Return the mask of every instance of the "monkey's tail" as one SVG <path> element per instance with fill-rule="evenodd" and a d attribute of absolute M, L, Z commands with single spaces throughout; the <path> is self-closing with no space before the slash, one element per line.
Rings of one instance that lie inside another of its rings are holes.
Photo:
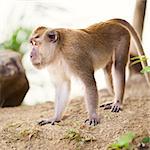
<path fill-rule="evenodd" d="M 141 56 L 145 55 L 142 44 L 141 45 L 141 41 L 138 35 L 135 30 L 131 25 L 131 24 L 126 21 L 122 19 L 112 19 L 108 21 L 112 21 L 119 24 L 128 30 L 129 32 L 132 36 L 134 40 L 134 42 L 137 48 L 138 55 Z M 146 80 L 150 88 L 150 74 L 148 73 L 144 73 Z M 147 60 L 145 61 L 141 61 L 142 68 L 146 67 L 148 65 Z"/>

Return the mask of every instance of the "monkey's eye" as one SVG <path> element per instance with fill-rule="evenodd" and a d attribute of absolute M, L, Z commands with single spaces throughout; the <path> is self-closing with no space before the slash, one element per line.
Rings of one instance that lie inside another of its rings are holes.
<path fill-rule="evenodd" d="M 38 44 L 39 43 L 33 40 L 30 40 L 30 42 L 33 46 L 37 46 Z"/>
<path fill-rule="evenodd" d="M 41 36 L 38 35 L 33 38 L 39 38 Z"/>

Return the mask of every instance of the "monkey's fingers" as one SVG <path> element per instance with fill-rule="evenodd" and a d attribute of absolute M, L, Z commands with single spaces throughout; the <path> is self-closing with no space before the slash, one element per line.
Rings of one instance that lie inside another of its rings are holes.
<path fill-rule="evenodd" d="M 111 112 L 118 112 L 123 109 L 120 107 L 120 103 L 116 102 L 118 103 L 109 102 L 111 103 L 108 103 L 100 105 L 100 107 L 104 107 L 104 110 L 111 109 Z"/>
<path fill-rule="evenodd" d="M 42 120 L 38 122 L 38 125 L 42 126 L 48 124 L 50 124 L 55 125 L 53 124 L 55 123 L 50 120 Z"/>
<path fill-rule="evenodd" d="M 46 120 L 42 120 L 38 122 L 38 125 L 42 126 L 48 124 L 55 125 L 55 122 L 59 122 L 61 121 L 57 121 L 52 119 L 48 119 Z"/>
<path fill-rule="evenodd" d="M 87 119 L 86 118 L 85 123 L 88 123 L 90 125 L 94 125 L 94 126 L 98 124 L 99 124 L 99 120 L 98 120 L 95 118 L 91 119 Z"/>
<path fill-rule="evenodd" d="M 113 102 L 111 102 L 104 104 L 100 105 L 100 107 L 104 107 L 104 109 L 111 109 Z"/>
<path fill-rule="evenodd" d="M 119 103 L 115 103 L 112 105 L 111 112 L 118 112 L 122 110 L 122 108 L 121 108 Z"/>

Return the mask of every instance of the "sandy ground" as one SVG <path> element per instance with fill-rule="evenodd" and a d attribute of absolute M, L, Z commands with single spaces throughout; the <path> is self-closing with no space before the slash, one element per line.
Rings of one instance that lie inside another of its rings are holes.
<path fill-rule="evenodd" d="M 87 116 L 85 109 L 84 101 L 82 97 L 77 98 L 70 103 L 65 113 L 62 121 L 54 126 L 50 125 L 40 126 L 37 125 L 37 121 L 43 118 L 47 118 L 48 116 L 52 116 L 54 107 L 53 103 L 50 102 L 33 106 L 21 106 L 13 108 L 6 108 L 0 109 L 0 150 L 81 150 L 107 150 L 107 147 L 117 139 L 121 135 L 129 131 L 135 132 L 137 139 L 134 141 L 137 143 L 144 137 L 150 135 L 150 89 L 148 89 L 146 84 L 142 77 L 138 76 L 134 76 L 128 83 L 126 90 L 124 104 L 124 108 L 122 112 L 116 113 L 112 113 L 108 110 L 98 109 L 99 114 L 101 118 L 101 122 L 98 126 L 93 126 L 85 125 L 84 122 Z M 105 90 L 99 91 L 99 104 L 109 101 L 113 99 Z M 74 139 L 74 133 L 77 136 Z"/>

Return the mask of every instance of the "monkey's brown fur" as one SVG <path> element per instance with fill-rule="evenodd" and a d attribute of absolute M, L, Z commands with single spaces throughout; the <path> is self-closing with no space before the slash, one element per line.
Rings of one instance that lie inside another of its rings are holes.
<path fill-rule="evenodd" d="M 47 120 L 43 120 L 38 124 L 43 125 L 49 123 L 54 124 L 55 121 L 61 121 L 62 113 L 69 98 L 70 83 L 71 75 L 80 78 L 83 83 L 85 87 L 85 96 L 89 118 L 85 121 L 95 125 L 99 123 L 99 118 L 96 111 L 98 102 L 98 94 L 95 80 L 94 75 L 94 71 L 100 68 L 103 68 L 105 73 L 109 91 L 114 94 L 114 102 L 109 104 L 104 105 L 105 109 L 109 108 L 113 112 L 119 112 L 123 99 L 124 94 L 125 82 L 125 69 L 128 59 L 129 48 L 130 42 L 130 37 L 133 37 L 137 46 L 139 56 L 140 55 L 144 55 L 143 48 L 139 39 L 134 29 L 129 23 L 124 20 L 118 19 L 114 19 L 104 22 L 98 23 L 91 26 L 85 29 L 66 29 L 62 28 L 54 29 L 49 29 L 45 27 L 40 27 L 35 30 L 32 35 L 30 40 L 33 46 L 33 49 L 31 53 L 31 60 L 35 67 L 40 68 L 47 67 L 50 73 L 53 78 L 53 82 L 56 89 L 56 95 L 55 114 L 53 118 Z M 149 82 L 149 78 L 147 74 L 145 74 L 148 84 Z M 147 65 L 147 62 L 142 62 L 143 67 Z"/>

